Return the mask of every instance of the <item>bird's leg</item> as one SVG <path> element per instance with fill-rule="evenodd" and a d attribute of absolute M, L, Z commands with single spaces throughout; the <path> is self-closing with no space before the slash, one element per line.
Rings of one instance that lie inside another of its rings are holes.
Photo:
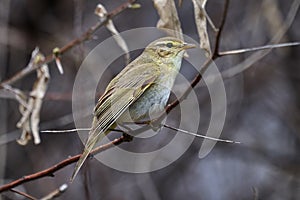
<path fill-rule="evenodd" d="M 147 124 L 150 126 L 152 130 L 156 132 L 161 129 L 162 125 L 162 123 L 161 125 L 162 119 L 159 117 L 154 119 L 149 120 Z"/>
<path fill-rule="evenodd" d="M 133 136 L 129 134 L 124 131 L 123 133 L 124 141 L 128 142 L 132 141 L 134 137 Z"/>
<path fill-rule="evenodd" d="M 156 104 L 158 108 L 155 108 L 153 109 L 157 112 L 151 113 L 153 112 L 149 111 L 149 117 L 150 119 L 147 124 L 151 127 L 152 130 L 156 132 L 160 130 L 162 126 L 162 121 L 166 119 L 167 114 L 164 109 L 165 108 L 161 106 L 163 105 L 158 105 Z M 152 108 L 152 110 L 154 106 L 155 107 L 154 105 Z M 160 111 L 157 111 L 158 110 Z"/>
<path fill-rule="evenodd" d="M 162 126 L 161 121 L 161 119 L 160 121 L 157 117 L 157 119 L 153 119 L 149 121 L 149 124 L 152 130 L 156 132 L 156 131 L 160 130 Z"/>
<path fill-rule="evenodd" d="M 88 159 L 93 159 L 94 157 L 94 155 L 93 154 L 89 154 L 88 157 Z"/>
<path fill-rule="evenodd" d="M 119 123 L 121 124 L 117 124 L 122 128 L 127 130 L 122 130 L 124 139 L 124 141 L 128 142 L 132 141 L 134 137 L 132 135 L 128 134 L 133 131 L 133 130 L 129 128 L 129 127 L 122 123 L 123 124 Z"/>
<path fill-rule="evenodd" d="M 123 130 L 117 129 L 110 129 L 108 130 L 113 131 L 123 133 L 124 141 L 129 142 L 133 140 L 133 136 L 132 136 L 128 133 L 129 131 L 128 132 Z M 127 130 L 130 128 L 126 127 Z M 123 128 L 125 128 L 124 125 Z"/>

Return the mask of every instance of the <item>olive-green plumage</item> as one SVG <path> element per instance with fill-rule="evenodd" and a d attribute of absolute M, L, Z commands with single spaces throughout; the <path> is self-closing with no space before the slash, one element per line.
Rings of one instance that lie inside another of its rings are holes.
<path fill-rule="evenodd" d="M 154 41 L 146 47 L 142 54 L 124 68 L 110 83 L 103 94 L 98 101 L 94 111 L 94 117 L 90 133 L 83 153 L 76 165 L 71 180 L 73 180 L 87 157 L 97 142 L 101 140 L 109 133 L 108 129 L 124 122 L 138 121 L 150 115 L 161 112 L 166 105 L 173 85 L 181 66 L 182 59 L 185 49 L 194 48 L 195 46 L 184 42 L 178 39 L 171 37 L 165 37 Z"/>

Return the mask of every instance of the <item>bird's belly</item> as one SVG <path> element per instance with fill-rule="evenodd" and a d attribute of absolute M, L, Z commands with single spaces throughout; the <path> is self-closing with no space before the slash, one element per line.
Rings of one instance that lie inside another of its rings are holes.
<path fill-rule="evenodd" d="M 125 111 L 119 119 L 118 121 L 124 122 L 128 122 L 152 118 L 160 114 L 164 109 L 166 105 L 170 95 L 170 89 L 163 86 L 162 85 L 154 84 L 146 90 L 144 94 L 129 107 L 129 110 Z"/>

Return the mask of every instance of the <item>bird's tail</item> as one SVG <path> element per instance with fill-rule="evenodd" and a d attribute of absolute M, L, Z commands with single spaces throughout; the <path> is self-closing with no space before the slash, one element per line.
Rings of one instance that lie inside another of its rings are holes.
<path fill-rule="evenodd" d="M 100 131 L 96 129 L 93 130 L 92 129 L 89 135 L 91 135 L 90 136 L 87 141 L 83 152 L 78 161 L 76 164 L 74 171 L 71 177 L 70 182 L 72 182 L 75 178 L 83 164 L 86 159 L 90 153 L 97 142 L 102 140 L 110 131 L 106 131 L 99 134 L 100 135 L 95 134 L 95 131 Z M 93 136 L 96 135 L 98 136 Z"/>

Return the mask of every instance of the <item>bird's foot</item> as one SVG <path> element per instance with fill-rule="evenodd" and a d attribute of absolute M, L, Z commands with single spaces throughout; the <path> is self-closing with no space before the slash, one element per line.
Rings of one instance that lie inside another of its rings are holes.
<path fill-rule="evenodd" d="M 88 156 L 88 159 L 93 159 L 94 157 L 94 155 L 90 153 Z"/>
<path fill-rule="evenodd" d="M 154 119 L 150 121 L 149 124 L 152 130 L 156 132 L 156 131 L 160 130 L 162 126 L 161 121 L 157 119 Z"/>
<path fill-rule="evenodd" d="M 133 136 L 128 134 L 129 133 L 123 133 L 124 141 L 129 142 L 133 140 Z"/>

